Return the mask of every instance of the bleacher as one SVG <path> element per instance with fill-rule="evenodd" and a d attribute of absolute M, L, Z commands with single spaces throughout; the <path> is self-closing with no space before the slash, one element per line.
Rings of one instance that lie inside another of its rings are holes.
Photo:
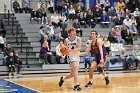
<path fill-rule="evenodd" d="M 69 64 L 56 64 L 52 64 L 42 65 L 39 58 L 39 54 L 41 46 L 40 41 L 39 43 L 40 38 L 39 31 L 39 27 L 43 25 L 39 24 L 31 24 L 30 21 L 30 14 L 16 14 L 10 13 L 9 23 L 8 25 L 8 21 L 7 17 L 9 16 L 4 17 L 4 14 L 0 14 L 0 18 L 2 18 L 2 20 L 5 26 L 5 28 L 7 32 L 5 41 L 10 43 L 13 48 L 17 51 L 19 52 L 19 56 L 23 63 L 23 68 L 22 66 L 21 72 L 22 74 L 35 73 L 47 73 L 64 72 L 68 72 L 69 70 Z M 81 28 L 83 31 L 83 36 L 81 37 L 82 41 L 82 46 L 81 51 L 84 51 L 86 47 L 86 42 L 89 38 L 90 34 L 90 31 L 94 28 Z M 111 25 L 110 24 L 109 28 L 101 28 L 100 24 L 97 24 L 95 28 L 93 29 L 97 30 L 98 34 L 100 35 L 107 36 L 110 30 Z M 109 70 L 116 70 L 123 69 L 122 64 L 111 65 L 109 62 Z M 0 66 L 1 68 L 0 70 L 1 74 L 7 74 L 7 70 L 6 66 Z M 55 48 L 58 43 L 59 42 L 52 42 L 51 46 L 51 50 L 55 52 Z M 127 53 L 131 55 L 132 47 L 133 46 L 125 46 Z M 82 61 L 80 64 L 80 71 L 84 71 L 84 64 Z M 139 39 L 140 41 L 140 37 L 139 36 L 138 40 L 134 41 L 134 44 L 138 44 L 140 47 Z M 57 34 L 60 34 L 60 29 L 56 28 L 54 29 Z M 68 28 L 71 27 L 73 22 L 70 20 L 68 24 Z M 2 63 L 3 54 L 0 54 L 0 62 Z M 117 55 L 121 54 L 120 53 L 119 51 L 114 53 Z M 55 60 L 55 56 L 53 56 L 53 59 L 54 63 L 56 63 Z M 48 14 L 48 18 L 50 18 L 50 14 Z M 13 22 L 14 24 L 11 23 Z M 17 30 L 18 27 L 18 32 Z M 28 49 L 28 54 L 27 52 Z M 29 69 L 28 67 L 29 65 Z"/>

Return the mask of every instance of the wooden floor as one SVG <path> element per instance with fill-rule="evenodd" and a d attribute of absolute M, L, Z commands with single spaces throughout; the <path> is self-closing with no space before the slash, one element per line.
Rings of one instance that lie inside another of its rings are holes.
<path fill-rule="evenodd" d="M 60 76 L 55 76 L 41 77 L 31 78 L 27 78 L 11 79 L 7 81 L 10 81 L 23 86 L 31 89 L 36 90 L 40 93 L 140 93 L 140 73 L 122 73 L 120 74 L 113 74 L 109 75 L 111 82 L 109 86 L 106 86 L 102 76 L 100 75 L 95 75 L 93 81 L 94 79 L 94 85 L 90 88 L 86 88 L 84 87 L 85 85 L 88 81 L 88 75 L 79 75 L 79 81 L 82 88 L 83 89 L 79 92 L 73 90 L 73 79 L 70 79 L 64 82 L 64 84 L 61 88 L 57 86 L 59 85 L 58 84 Z"/>

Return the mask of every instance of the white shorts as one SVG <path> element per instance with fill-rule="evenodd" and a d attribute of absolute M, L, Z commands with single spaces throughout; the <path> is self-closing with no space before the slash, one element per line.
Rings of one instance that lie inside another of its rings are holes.
<path fill-rule="evenodd" d="M 70 63 L 76 62 L 80 62 L 80 59 L 79 54 L 68 54 L 67 57 L 67 62 Z"/>

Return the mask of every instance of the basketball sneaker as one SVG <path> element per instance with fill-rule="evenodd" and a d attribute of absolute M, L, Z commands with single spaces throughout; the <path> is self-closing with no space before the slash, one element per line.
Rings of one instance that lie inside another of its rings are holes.
<path fill-rule="evenodd" d="M 91 81 L 90 81 L 84 86 L 87 87 L 91 87 L 92 85 Z"/>
<path fill-rule="evenodd" d="M 81 89 L 80 85 L 75 85 L 74 88 L 74 90 L 80 91 Z"/>
<path fill-rule="evenodd" d="M 108 76 L 105 77 L 106 85 L 109 85 L 110 81 Z"/>
<path fill-rule="evenodd" d="M 59 83 L 59 87 L 61 87 L 63 84 L 64 83 L 63 76 L 61 76 L 60 79 Z"/>

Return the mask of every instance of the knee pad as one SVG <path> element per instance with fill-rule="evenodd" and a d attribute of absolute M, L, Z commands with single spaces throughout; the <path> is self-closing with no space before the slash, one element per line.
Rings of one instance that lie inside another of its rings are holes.
<path fill-rule="evenodd" d="M 103 67 L 97 67 L 97 69 L 101 74 L 103 71 Z"/>

